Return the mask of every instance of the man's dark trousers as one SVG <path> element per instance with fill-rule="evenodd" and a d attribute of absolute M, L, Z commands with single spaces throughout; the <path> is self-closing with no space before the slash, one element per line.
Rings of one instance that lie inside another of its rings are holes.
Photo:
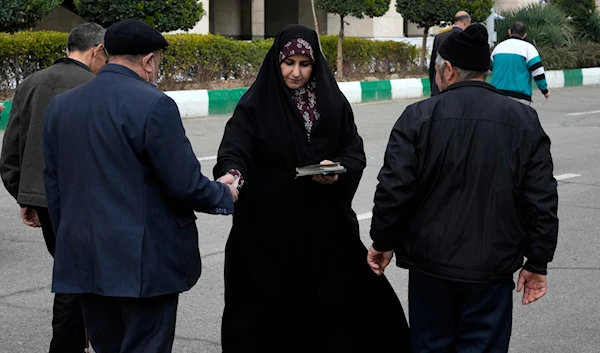
<path fill-rule="evenodd" d="M 55 294 L 53 308 L 53 316 L 52 323 L 53 333 L 49 353 L 80 353 L 84 352 L 86 345 L 85 330 L 80 298 L 80 295 L 74 294 Z M 34 207 L 41 223 L 43 235 L 49 252 L 54 258 L 55 246 L 55 236 L 47 208 Z"/>
<path fill-rule="evenodd" d="M 94 294 L 83 294 L 81 298 L 84 316 L 90 340 L 91 345 L 96 353 L 171 353 L 175 334 L 176 318 L 179 293 L 150 298 L 127 298 L 107 297 Z"/>
<path fill-rule="evenodd" d="M 413 348 L 413 353 L 504 353 L 508 352 L 512 326 L 512 298 L 514 287 L 514 282 L 479 284 L 464 283 L 440 279 L 411 270 L 409 274 L 409 312 L 411 336 Z"/>

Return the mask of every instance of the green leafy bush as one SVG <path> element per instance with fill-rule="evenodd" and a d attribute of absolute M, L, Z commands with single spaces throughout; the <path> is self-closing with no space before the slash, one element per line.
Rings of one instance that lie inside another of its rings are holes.
<path fill-rule="evenodd" d="M 35 26 L 39 20 L 40 20 L 53 9 L 62 3 L 62 0 L 3 0 L 0 4 L 0 32 L 10 32 L 10 33 L 31 28 Z"/>
<path fill-rule="evenodd" d="M 501 13 L 506 19 L 496 21 L 496 29 L 499 41 L 505 40 L 508 36 L 508 30 L 514 21 L 522 21 L 527 25 L 528 31 L 527 40 L 531 42 L 535 45 L 565 45 L 574 42 L 575 29 L 567 14 L 560 8 L 552 4 L 540 5 L 542 4 L 530 4 L 521 8 L 509 10 Z"/>
<path fill-rule="evenodd" d="M 0 95 L 5 95 L 10 92 L 15 85 L 20 83 L 25 77 L 38 70 L 50 66 L 55 59 L 65 55 L 66 51 L 67 33 L 50 32 L 18 32 L 14 34 L 0 33 Z"/>
<path fill-rule="evenodd" d="M 449 23 L 452 23 L 454 18 L 455 13 L 461 10 L 468 12 L 472 19 L 473 23 L 478 22 L 485 22 L 487 18 L 491 15 L 491 9 L 493 6 L 494 0 L 444 0 L 450 8 L 449 18 L 447 19 Z"/>
<path fill-rule="evenodd" d="M 586 23 L 585 28 L 585 36 L 586 38 L 595 42 L 600 42 L 600 15 L 597 11 L 593 16 L 590 17 Z"/>
<path fill-rule="evenodd" d="M 360 78 L 366 75 L 372 75 L 379 76 L 394 73 L 401 74 L 413 71 L 417 67 L 416 63 L 419 53 L 419 47 L 402 42 L 390 41 L 374 41 L 366 39 L 351 37 L 346 37 L 343 42 L 345 59 L 344 62 L 344 68 L 347 78 Z M 322 45 L 324 54 L 330 67 L 333 71 L 337 71 L 337 36 L 333 35 L 321 36 Z"/>
<path fill-rule="evenodd" d="M 572 18 L 574 27 L 578 29 L 584 35 L 587 31 L 587 26 L 591 18 L 595 16 L 597 12 L 596 9 L 596 4 L 595 0 L 552 0 L 552 4 L 560 8 Z"/>
<path fill-rule="evenodd" d="M 202 3 L 196 0 L 153 0 L 149 1 L 131 0 L 75 0 L 74 3 L 79 14 L 88 20 L 99 24 L 106 27 L 125 19 L 132 18 L 140 19 L 162 32 L 167 32 L 177 30 L 188 30 L 193 28 L 205 14 Z"/>
<path fill-rule="evenodd" d="M 546 70 L 559 70 L 583 68 L 596 67 L 600 66 L 600 43 L 581 41 L 568 46 L 548 46 L 546 45 L 537 47 Z"/>
<path fill-rule="evenodd" d="M 427 70 L 426 63 L 426 54 L 427 52 L 426 41 L 429 30 L 432 26 L 447 25 L 452 24 L 456 13 L 461 10 L 467 11 L 475 22 L 483 22 L 491 14 L 492 0 L 396 0 L 396 11 L 402 15 L 405 20 L 409 20 L 417 25 L 423 32 L 420 60 L 420 66 L 423 70 Z"/>

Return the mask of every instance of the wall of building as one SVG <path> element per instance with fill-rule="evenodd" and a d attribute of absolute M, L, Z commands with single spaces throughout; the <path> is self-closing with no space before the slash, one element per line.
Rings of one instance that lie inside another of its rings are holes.
<path fill-rule="evenodd" d="M 282 28 L 289 24 L 298 23 L 299 13 L 299 0 L 288 0 L 284 1 L 280 0 L 264 0 L 265 4 L 265 37 L 275 37 Z"/>
<path fill-rule="evenodd" d="M 388 11 L 383 17 L 375 18 L 373 20 L 373 36 L 376 38 L 396 38 L 404 36 L 404 20 L 402 16 L 396 11 L 395 1 L 392 1 L 390 7 Z"/>
<path fill-rule="evenodd" d="M 314 30 L 315 28 L 314 19 L 312 9 L 311 0 L 298 0 L 298 21 L 297 23 L 308 27 Z M 319 32 L 324 33 L 327 31 L 327 25 L 328 17 L 326 12 L 316 7 L 316 12 L 319 28 Z"/>
<path fill-rule="evenodd" d="M 265 4 L 264 0 L 252 0 L 251 11 L 252 11 L 251 18 L 252 23 L 251 28 L 252 38 L 257 39 L 264 38 L 265 32 Z"/>
<path fill-rule="evenodd" d="M 344 20 L 350 24 L 345 26 L 345 35 L 350 36 L 373 38 L 396 38 L 404 36 L 404 21 L 402 17 L 396 10 L 395 2 L 391 0 L 389 11 L 382 17 L 360 19 L 353 17 L 349 17 Z M 327 30 L 329 34 L 338 34 L 341 24 L 339 15 L 332 14 L 328 14 L 327 21 Z"/>
<path fill-rule="evenodd" d="M 530 3 L 537 3 L 540 1 L 538 0 L 496 0 L 494 6 L 495 11 L 498 13 L 505 10 L 510 9 L 521 7 Z"/>
<path fill-rule="evenodd" d="M 344 27 L 345 36 L 373 38 L 373 19 L 369 18 L 359 19 L 355 17 L 349 16 L 344 19 L 346 23 Z M 339 15 L 335 14 L 327 14 L 327 34 L 338 34 L 340 30 L 341 23 Z"/>
<path fill-rule="evenodd" d="M 239 38 L 242 36 L 243 8 L 242 0 L 219 0 L 211 2 L 209 12 L 209 28 L 211 33 L 219 34 L 230 37 Z"/>

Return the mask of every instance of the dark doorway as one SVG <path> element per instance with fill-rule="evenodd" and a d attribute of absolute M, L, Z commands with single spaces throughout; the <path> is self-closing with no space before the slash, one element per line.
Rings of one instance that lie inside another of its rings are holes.
<path fill-rule="evenodd" d="M 265 0 L 265 37 L 275 37 L 282 28 L 289 24 L 297 24 L 299 20 L 299 7 L 298 0 Z"/>

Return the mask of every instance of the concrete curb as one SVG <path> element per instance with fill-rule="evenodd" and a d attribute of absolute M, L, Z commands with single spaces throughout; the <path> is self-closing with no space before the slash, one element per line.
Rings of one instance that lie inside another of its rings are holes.
<path fill-rule="evenodd" d="M 400 99 L 414 99 L 430 97 L 430 84 L 428 78 L 409 78 L 403 79 L 361 82 L 342 82 L 338 83 L 341 90 L 352 104 L 382 101 L 390 101 Z M 182 118 L 192 118 L 228 114 L 232 113 L 242 95 L 246 92 L 247 88 L 238 88 L 223 90 L 205 90 L 171 91 L 166 92 L 178 105 Z M 600 67 L 559 71 L 546 71 L 546 77 L 550 88 L 558 88 L 589 85 L 600 85 Z M 6 102 L 7 110 L 1 115 L 0 124 L 0 131 L 5 129 L 10 109 L 11 102 Z"/>
<path fill-rule="evenodd" d="M 416 99 L 430 97 L 430 83 L 428 78 L 409 78 L 403 79 L 361 82 L 341 82 L 337 84 L 350 103 L 355 104 L 382 101 L 389 101 L 401 99 Z M 180 108 L 182 118 L 203 117 L 209 115 L 231 114 L 239 99 L 245 92 L 247 88 L 227 90 L 207 90 L 188 91 L 183 95 L 179 92 L 165 92 L 174 99 Z M 558 71 L 546 71 L 546 77 L 550 89 L 588 85 L 600 85 L 600 67 L 592 68 Z M 538 89 L 534 85 L 534 92 Z"/>

